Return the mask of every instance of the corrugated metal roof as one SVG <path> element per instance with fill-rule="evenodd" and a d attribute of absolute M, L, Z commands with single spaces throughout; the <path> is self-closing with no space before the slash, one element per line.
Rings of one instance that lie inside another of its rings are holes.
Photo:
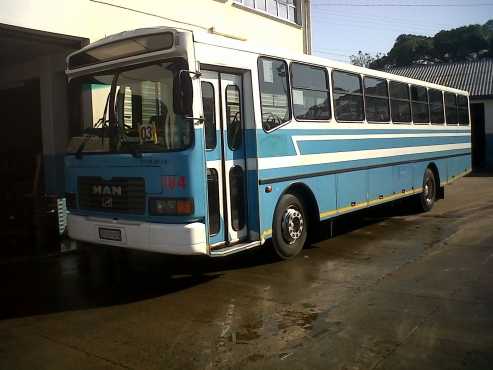
<path fill-rule="evenodd" d="M 450 87 L 468 91 L 472 97 L 487 96 L 493 96 L 493 59 L 480 59 L 482 60 L 471 62 L 419 65 L 414 65 L 403 67 L 397 67 L 386 69 L 386 72 L 388 72 L 407 77 L 417 79 Z"/>

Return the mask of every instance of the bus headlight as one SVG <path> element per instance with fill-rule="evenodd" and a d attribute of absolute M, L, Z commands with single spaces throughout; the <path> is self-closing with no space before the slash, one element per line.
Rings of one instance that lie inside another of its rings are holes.
<path fill-rule="evenodd" d="M 155 215 L 189 215 L 193 214 L 194 210 L 194 206 L 193 199 L 185 198 L 149 198 L 149 210 L 150 214 Z"/>

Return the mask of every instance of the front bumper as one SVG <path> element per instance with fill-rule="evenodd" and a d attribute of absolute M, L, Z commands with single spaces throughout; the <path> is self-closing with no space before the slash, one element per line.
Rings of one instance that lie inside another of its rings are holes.
<path fill-rule="evenodd" d="M 162 224 L 156 223 L 138 222 L 126 220 L 118 220 L 81 216 L 69 214 L 67 220 L 67 224 L 69 237 L 75 240 L 92 243 L 117 246 L 141 250 L 180 255 L 187 255 L 208 254 L 205 226 L 203 223 L 196 222 L 188 224 Z M 99 228 L 104 228 L 117 229 L 121 231 L 121 241 L 113 241 L 100 238 Z"/>

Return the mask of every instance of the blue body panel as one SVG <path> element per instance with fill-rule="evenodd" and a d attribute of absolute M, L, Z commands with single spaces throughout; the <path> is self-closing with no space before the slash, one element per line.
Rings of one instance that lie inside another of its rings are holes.
<path fill-rule="evenodd" d="M 358 205 L 367 201 L 368 177 L 368 170 L 363 170 L 361 171 L 356 171 L 338 174 L 336 183 L 337 187 L 337 208 L 339 209 Z"/>
<path fill-rule="evenodd" d="M 236 152 L 226 151 L 227 159 L 239 159 L 246 155 L 250 162 L 278 156 L 280 163 L 284 157 L 295 158 L 312 155 L 346 153 L 342 160 L 304 165 L 281 165 L 257 169 L 249 167 L 246 178 L 247 218 L 248 229 L 261 235 L 260 239 L 270 238 L 273 214 L 280 196 L 293 184 L 303 184 L 312 192 L 316 200 L 321 219 L 326 219 L 362 206 L 370 205 L 373 201 L 391 199 L 405 191 L 408 196 L 414 189 L 421 190 L 424 171 L 432 163 L 437 167 L 441 185 L 471 170 L 470 148 L 465 148 L 405 154 L 396 153 L 378 158 L 360 158 L 352 161 L 351 156 L 355 152 L 382 149 L 425 147 L 435 145 L 468 144 L 471 136 L 372 138 L 366 135 L 399 134 L 469 134 L 469 130 L 429 130 L 423 129 L 411 130 L 365 129 L 297 130 L 281 129 L 270 133 L 251 129 L 244 132 L 245 148 Z M 184 151 L 168 153 L 144 153 L 141 158 L 134 158 L 129 154 L 107 155 L 88 154 L 79 159 L 74 156 L 66 156 L 66 187 L 68 192 L 77 192 L 77 176 L 99 176 L 105 179 L 116 177 L 144 177 L 146 181 L 146 191 L 149 196 L 176 197 L 193 197 L 195 202 L 195 213 L 188 217 L 158 217 L 149 215 L 148 210 L 142 215 L 126 215 L 77 210 L 77 214 L 145 220 L 150 222 L 181 223 L 199 220 L 207 223 L 205 160 L 220 160 L 221 154 L 217 151 L 204 151 L 195 147 Z M 162 176 L 186 176 L 187 188 L 168 189 L 163 185 Z M 330 135 L 359 135 L 359 139 L 332 139 Z M 225 235 L 210 236 L 210 244 L 223 240 Z M 322 139 L 306 140 L 306 137 L 325 135 Z M 196 130 L 196 139 L 201 137 L 202 131 Z M 272 186 L 272 192 L 265 192 L 267 185 Z M 221 219 L 221 230 L 225 221 Z"/>
<path fill-rule="evenodd" d="M 393 167 L 382 167 L 380 168 L 370 169 L 368 172 L 369 181 L 368 196 L 369 199 L 377 199 L 382 196 L 382 197 L 393 195 L 395 192 L 394 186 Z"/>
<path fill-rule="evenodd" d="M 413 173 L 413 165 L 409 164 L 404 164 L 406 165 L 401 165 L 393 166 L 394 189 L 394 193 L 398 194 L 399 193 L 404 193 L 409 190 L 412 190 L 414 186 Z"/>
<path fill-rule="evenodd" d="M 77 215 L 93 216 L 163 223 L 186 223 L 194 221 L 204 221 L 206 216 L 205 177 L 204 154 L 201 141 L 196 141 L 193 147 L 184 151 L 156 153 L 142 153 L 141 158 L 136 158 L 129 154 L 115 154 L 107 153 L 103 154 L 85 153 L 79 160 L 75 155 L 66 155 L 65 160 L 65 167 L 66 191 L 72 193 L 78 193 L 78 176 L 99 177 L 105 180 L 120 177 L 141 177 L 145 179 L 146 202 L 146 209 L 144 214 L 134 214 L 78 209 L 70 211 Z M 189 216 L 154 216 L 149 213 L 148 204 L 148 197 L 190 198 L 194 199 L 194 213 Z M 167 176 L 175 178 L 184 177 L 185 181 L 183 186 L 166 186 L 165 180 Z M 195 133 L 196 137 L 201 138 L 202 130 L 197 129 Z"/>
<path fill-rule="evenodd" d="M 293 184 L 302 184 L 310 189 L 316 199 L 321 219 L 327 219 L 341 213 L 383 201 L 388 201 L 400 196 L 407 196 L 421 191 L 424 173 L 427 167 L 432 163 L 436 166 L 441 185 L 471 170 L 471 148 L 453 148 L 443 147 L 435 150 L 430 146 L 451 145 L 459 146 L 470 144 L 470 130 L 458 129 L 419 129 L 413 130 L 387 129 L 341 129 L 319 130 L 282 129 L 269 133 L 257 129 L 258 145 L 257 159 L 278 157 L 280 166 L 260 167 L 259 176 L 260 232 L 263 237 L 268 238 L 272 232 L 272 217 L 279 198 Z M 297 158 L 305 156 L 330 154 L 339 155 L 348 152 L 347 159 L 322 163 L 295 165 L 281 165 L 282 157 Z M 351 159 L 354 153 L 381 149 L 390 151 L 395 148 L 402 148 L 407 151 L 386 156 Z M 423 137 L 376 138 L 371 136 L 386 134 L 396 135 L 423 134 Z M 356 138 L 337 138 L 337 135 L 359 136 Z M 264 189 L 268 185 L 272 186 L 272 192 L 267 194 Z M 435 134 L 449 134 L 441 137 Z M 434 135 L 426 137 L 427 133 Z"/>

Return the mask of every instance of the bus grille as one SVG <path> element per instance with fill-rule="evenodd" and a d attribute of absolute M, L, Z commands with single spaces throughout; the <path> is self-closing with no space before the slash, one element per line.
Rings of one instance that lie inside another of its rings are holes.
<path fill-rule="evenodd" d="M 143 178 L 114 178 L 110 180 L 104 180 L 99 177 L 78 177 L 79 209 L 138 214 L 144 214 L 146 205 L 145 196 L 145 182 Z"/>

